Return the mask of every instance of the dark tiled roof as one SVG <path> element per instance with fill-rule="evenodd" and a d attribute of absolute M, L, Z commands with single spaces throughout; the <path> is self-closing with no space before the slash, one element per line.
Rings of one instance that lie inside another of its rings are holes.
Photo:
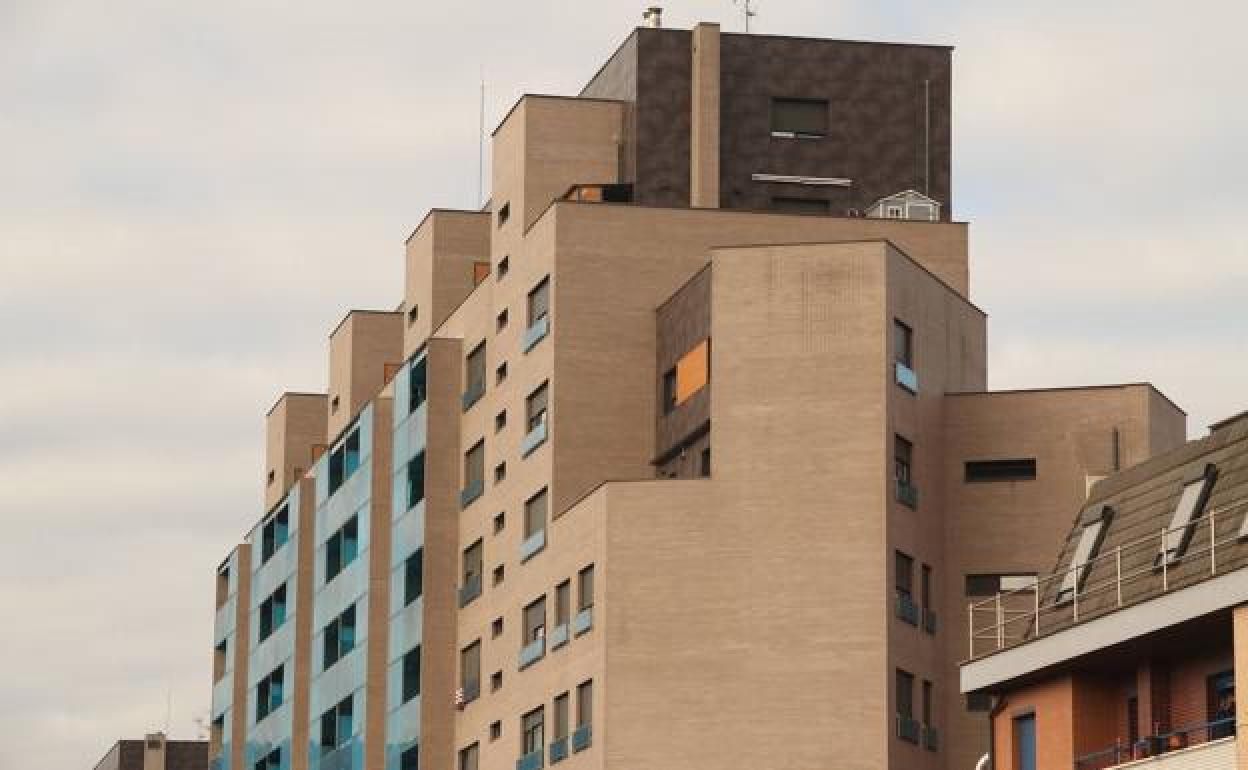
<path fill-rule="evenodd" d="M 1087 503 L 1075 520 L 1049 578 L 1042 578 L 1040 593 L 1040 632 L 1045 636 L 1066 627 L 1213 577 L 1248 566 L 1248 538 L 1237 537 L 1248 513 L 1248 420 L 1224 420 L 1211 434 L 1110 477 L 1093 487 Z M 1217 470 L 1207 502 L 1192 521 L 1190 539 L 1181 557 L 1163 570 L 1159 565 L 1163 529 L 1170 527 L 1185 481 L 1199 475 L 1211 463 Z M 1101 517 L 1107 505 L 1111 511 L 1100 546 L 1082 581 L 1077 600 L 1079 613 L 1076 621 L 1074 601 L 1058 602 L 1063 575 L 1069 570 L 1085 526 Z M 1007 598 L 1006 646 L 1031 639 L 1035 633 L 1033 600 L 1021 595 Z M 1215 548 L 1211 549 L 1210 520 L 1216 525 Z M 976 654 L 988 653 L 982 638 Z M 982 634 L 987 622 L 981 619 L 975 626 Z M 992 612 L 986 604 L 976 612 Z"/>

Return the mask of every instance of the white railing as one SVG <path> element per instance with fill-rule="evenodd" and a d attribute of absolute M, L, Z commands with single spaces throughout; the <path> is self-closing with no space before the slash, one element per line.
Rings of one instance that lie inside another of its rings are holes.
<path fill-rule="evenodd" d="M 1219 539 L 1218 523 L 1232 520 L 1232 515 L 1248 507 L 1248 498 L 1219 507 L 1182 527 L 1159 530 L 1159 534 L 1140 538 L 1102 553 L 1084 564 L 1038 579 L 1033 586 L 999 593 L 995 596 L 968 604 L 969 655 L 972 659 L 1070 626 L 1172 590 L 1172 572 L 1184 566 L 1179 585 L 1189 585 L 1193 574 L 1190 565 L 1205 562 L 1199 575 L 1211 577 L 1241 567 L 1240 559 L 1226 564 L 1227 550 L 1241 543 L 1240 527 L 1233 527 Z M 1208 543 L 1199 548 L 1190 547 L 1178 558 L 1156 560 L 1155 555 L 1166 553 L 1167 536 L 1174 534 L 1193 541 L 1198 527 L 1208 527 Z M 1111 565 L 1113 577 L 1083 586 L 1081 578 L 1103 565 Z M 1073 594 L 1056 601 L 1061 584 L 1071 572 L 1076 572 Z M 1124 561 L 1130 563 L 1142 553 L 1154 554 L 1144 560 L 1145 566 L 1124 571 Z M 1224 563 L 1218 564 L 1220 552 Z"/>

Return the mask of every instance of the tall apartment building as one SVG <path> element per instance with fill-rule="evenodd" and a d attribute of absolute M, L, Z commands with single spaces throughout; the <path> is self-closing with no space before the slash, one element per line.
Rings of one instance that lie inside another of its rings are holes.
<path fill-rule="evenodd" d="M 494 130 L 491 202 L 481 211 L 431 210 L 407 240 L 405 293 L 395 312 L 352 311 L 331 336 L 328 394 L 285 394 L 269 414 L 264 517 L 219 569 L 213 737 L 216 767 L 230 770 L 595 767 L 969 768 L 988 749 L 988 719 L 958 693 L 968 587 L 1006 585 L 1045 570 L 1090 482 L 1182 443 L 1185 415 L 1148 384 L 986 393 L 985 314 L 969 301 L 968 226 L 952 219 L 949 142 L 951 50 L 942 47 L 724 34 L 712 23 L 689 30 L 637 28 L 577 97 L 524 95 Z"/>
<path fill-rule="evenodd" d="M 1054 572 L 1029 586 L 1001 592 L 971 604 L 967 662 L 962 669 L 962 686 L 975 696 L 995 698 L 992 714 L 992 767 L 998 770 L 1101 770 L 1130 767 L 1139 770 L 1235 770 L 1248 768 L 1248 742 L 1239 740 L 1238 729 L 1248 725 L 1248 702 L 1235 696 L 1248 686 L 1248 419 L 1248 412 L 1214 425 L 1210 434 L 1099 483 L 1079 512 L 1059 550 Z"/>

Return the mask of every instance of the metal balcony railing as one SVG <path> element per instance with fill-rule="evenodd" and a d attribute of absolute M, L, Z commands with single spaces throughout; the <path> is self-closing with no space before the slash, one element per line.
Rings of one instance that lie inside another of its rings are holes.
<path fill-rule="evenodd" d="M 579 636 L 585 633 L 591 629 L 593 625 L 593 606 L 582 609 L 573 619 L 572 628 L 574 635 Z"/>
<path fill-rule="evenodd" d="M 933 635 L 936 633 L 938 625 L 937 620 L 937 615 L 936 611 L 928 608 L 922 608 L 922 624 L 924 631 Z"/>
<path fill-rule="evenodd" d="M 520 448 L 522 457 L 526 457 L 534 451 L 547 440 L 547 423 L 544 419 L 525 435 L 521 442 Z"/>
<path fill-rule="evenodd" d="M 462 395 L 462 411 L 466 411 L 472 407 L 484 394 L 485 390 L 485 383 L 484 378 L 469 383 L 468 387 Z"/>
<path fill-rule="evenodd" d="M 912 626 L 917 626 L 919 622 L 919 609 L 910 596 L 903 594 L 898 594 L 896 598 L 896 614 L 898 618 Z"/>
<path fill-rule="evenodd" d="M 460 608 L 464 607 L 482 594 L 482 578 L 480 574 L 477 574 L 466 577 L 464 584 L 460 587 L 458 596 Z"/>
<path fill-rule="evenodd" d="M 571 746 L 573 752 L 579 752 L 587 748 L 591 745 L 592 735 L 592 727 L 589 723 L 578 727 L 573 733 L 571 737 Z"/>
<path fill-rule="evenodd" d="M 1235 736 L 1235 717 L 1227 718 L 1185 726 L 1176 730 L 1142 738 L 1134 743 L 1118 743 L 1105 749 L 1076 757 L 1073 761 L 1073 770 L 1103 770 L 1139 760 L 1159 757 L 1168 753 L 1207 744 Z M 1227 766 L 1225 770 L 1233 770 L 1233 764 Z M 1216 770 L 1211 765 L 1208 770 Z"/>
<path fill-rule="evenodd" d="M 904 505 L 912 509 L 917 509 L 919 493 L 917 487 L 910 482 L 899 479 L 896 482 L 896 499 Z"/>
<path fill-rule="evenodd" d="M 518 669 L 522 670 L 533 664 L 542 658 L 545 653 L 545 637 L 539 636 L 521 648 L 518 657 Z"/>
<path fill-rule="evenodd" d="M 552 765 L 564 759 L 568 756 L 568 737 L 563 737 L 556 740 L 549 745 L 549 759 Z"/>
<path fill-rule="evenodd" d="M 1248 498 L 1224 505 L 1187 524 L 1123 544 L 1100 554 L 1083 565 L 1039 578 L 1034 586 L 1003 592 L 968 605 L 968 647 L 971 660 L 1081 623 L 1248 565 L 1248 542 L 1240 533 L 1240 512 L 1248 508 Z M 1155 559 L 1171 543 L 1187 534 L 1193 535 L 1186 551 L 1177 560 Z M 1056 601 L 1063 581 L 1070 572 L 1076 572 L 1075 590 Z M 1094 572 L 1112 572 L 1112 577 L 1083 585 L 1080 579 Z M 1207 529 L 1207 540 L 1194 537 L 1201 527 Z"/>
<path fill-rule="evenodd" d="M 898 714 L 896 720 L 896 727 L 897 737 L 912 743 L 918 744 L 920 740 L 921 726 L 919 722 L 915 719 Z"/>
<path fill-rule="evenodd" d="M 570 637 L 569 631 L 569 627 L 567 623 L 562 623 L 553 627 L 549 635 L 549 646 L 551 650 L 557 649 L 568 642 Z"/>
<path fill-rule="evenodd" d="M 938 751 L 940 743 L 938 729 L 929 725 L 922 726 L 922 744 L 924 748 L 930 751 Z"/>
<path fill-rule="evenodd" d="M 523 541 L 520 546 L 520 563 L 526 562 L 535 555 L 544 549 L 546 544 L 546 533 L 544 529 L 534 533 Z"/>
<path fill-rule="evenodd" d="M 461 490 L 460 502 L 461 508 L 466 508 L 477 499 L 482 496 L 484 489 L 484 483 L 483 479 L 476 479 L 469 482 L 467 486 Z"/>
<path fill-rule="evenodd" d="M 522 342 L 522 352 L 527 353 L 532 349 L 543 339 L 547 336 L 549 329 L 549 317 L 545 315 L 535 320 L 524 332 Z"/>
<path fill-rule="evenodd" d="M 895 362 L 895 382 L 913 394 L 917 394 L 918 388 L 917 374 L 911 368 L 900 362 Z"/>
<path fill-rule="evenodd" d="M 519 758 L 516 763 L 516 770 L 539 770 L 544 766 L 543 757 L 543 752 L 540 746 L 537 750 L 524 755 Z"/>

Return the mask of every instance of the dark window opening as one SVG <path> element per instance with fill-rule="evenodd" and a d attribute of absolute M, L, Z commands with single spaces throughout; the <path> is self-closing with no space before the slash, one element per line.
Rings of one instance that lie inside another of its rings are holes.
<path fill-rule="evenodd" d="M 772 196 L 770 208 L 778 212 L 808 215 L 828 215 L 830 211 L 830 201 L 825 199 L 793 197 L 789 196 Z"/>
<path fill-rule="evenodd" d="M 827 100 L 802 98 L 773 98 L 771 113 L 771 136 L 779 138 L 817 139 L 827 136 L 829 114 L 829 105 Z"/>
<path fill-rule="evenodd" d="M 1036 458 L 1031 458 L 1009 459 L 981 461 L 969 461 L 965 463 L 965 482 L 990 482 L 1034 480 L 1036 476 Z"/>

